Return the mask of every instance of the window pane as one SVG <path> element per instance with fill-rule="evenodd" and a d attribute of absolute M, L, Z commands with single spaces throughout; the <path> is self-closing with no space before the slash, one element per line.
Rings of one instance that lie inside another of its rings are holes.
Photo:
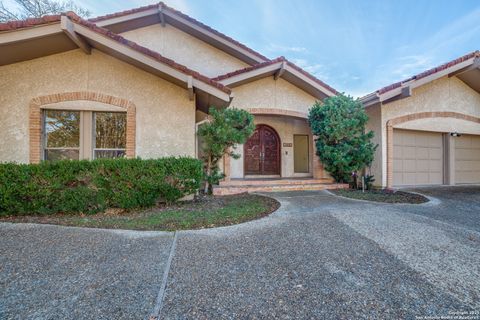
<path fill-rule="evenodd" d="M 125 149 L 126 145 L 126 113 L 99 112 L 95 112 L 95 148 L 106 149 Z"/>
<path fill-rule="evenodd" d="M 79 147 L 80 143 L 80 137 L 79 133 L 80 129 L 80 112 L 72 111 L 48 110 L 45 113 L 45 125 L 46 147 L 64 148 Z"/>
<path fill-rule="evenodd" d="M 77 149 L 48 149 L 46 150 L 45 151 L 45 160 L 49 160 L 51 161 L 68 159 L 73 160 L 78 160 L 79 158 L 79 150 Z"/>
<path fill-rule="evenodd" d="M 125 150 L 95 150 L 94 153 L 95 153 L 94 156 L 95 159 L 102 158 L 123 158 L 125 155 Z"/>

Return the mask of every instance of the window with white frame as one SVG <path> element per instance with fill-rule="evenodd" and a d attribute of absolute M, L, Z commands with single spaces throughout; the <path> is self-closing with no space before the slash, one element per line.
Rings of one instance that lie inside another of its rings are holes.
<path fill-rule="evenodd" d="M 111 112 L 56 110 L 44 110 L 43 126 L 44 138 L 43 144 L 44 148 L 43 156 L 44 160 L 53 160 L 70 159 L 75 160 L 84 159 L 107 158 L 117 158 L 124 157 L 126 152 L 126 113 L 120 112 Z"/>

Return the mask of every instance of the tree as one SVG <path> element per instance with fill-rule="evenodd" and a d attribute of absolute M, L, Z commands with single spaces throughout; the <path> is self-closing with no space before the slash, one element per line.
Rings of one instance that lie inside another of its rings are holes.
<path fill-rule="evenodd" d="M 67 11 L 73 11 L 80 16 L 85 17 L 90 16 L 90 11 L 75 4 L 75 2 L 71 0 L 58 1 L 52 0 L 12 0 L 17 4 L 18 8 L 7 8 L 1 0 L 0 3 L 0 22 L 5 22 L 15 20 L 21 20 L 29 18 L 39 18 L 45 15 L 60 14 Z"/>
<path fill-rule="evenodd" d="M 313 134 L 317 136 L 316 142 L 317 154 L 326 169 L 337 182 L 350 182 L 352 174 L 370 165 L 373 160 L 375 149 L 378 147 L 371 142 L 374 132 L 365 132 L 365 125 L 369 118 L 364 111 L 361 103 L 349 96 L 340 95 L 325 99 L 323 105 L 318 102 L 316 102 L 309 112 L 309 123 Z"/>
<path fill-rule="evenodd" d="M 205 193 L 211 194 L 213 190 L 213 184 L 217 184 L 224 176 L 219 170 L 218 163 L 223 156 L 227 154 L 236 160 L 240 156 L 234 152 L 236 145 L 245 143 L 249 137 L 253 134 L 255 127 L 253 120 L 253 116 L 247 111 L 233 108 L 218 110 L 214 108 L 210 108 L 210 120 L 199 128 L 198 134 L 202 140 L 202 145 L 201 149 L 202 153 L 201 157 L 204 162 L 204 168 L 206 181 Z"/>

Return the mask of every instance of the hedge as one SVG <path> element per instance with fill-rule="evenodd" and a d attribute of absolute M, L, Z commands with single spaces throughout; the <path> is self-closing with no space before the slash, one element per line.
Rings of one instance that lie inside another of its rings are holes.
<path fill-rule="evenodd" d="M 199 188 L 203 176 L 201 160 L 183 157 L 179 158 L 170 157 L 152 160 L 130 159 L 101 159 L 95 160 L 43 162 L 39 164 L 24 164 L 6 163 L 0 164 L 0 215 L 29 215 L 33 214 L 44 215 L 58 213 L 72 214 L 77 213 L 89 214 L 99 212 L 109 208 L 142 208 L 155 205 L 158 201 L 173 202 L 187 195 L 194 194 Z"/>

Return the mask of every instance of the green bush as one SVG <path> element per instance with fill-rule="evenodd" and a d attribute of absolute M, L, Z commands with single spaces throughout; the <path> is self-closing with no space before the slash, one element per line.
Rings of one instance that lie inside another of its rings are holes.
<path fill-rule="evenodd" d="M 173 202 L 184 196 L 192 194 L 198 190 L 203 177 L 201 161 L 196 159 L 171 157 L 153 160 L 129 159 L 100 159 L 92 161 L 69 161 L 43 162 L 39 164 L 20 164 L 8 163 L 0 164 L 0 215 L 18 215 L 66 213 L 95 213 L 110 208 L 120 208 L 127 209 L 153 206 L 158 201 Z"/>

